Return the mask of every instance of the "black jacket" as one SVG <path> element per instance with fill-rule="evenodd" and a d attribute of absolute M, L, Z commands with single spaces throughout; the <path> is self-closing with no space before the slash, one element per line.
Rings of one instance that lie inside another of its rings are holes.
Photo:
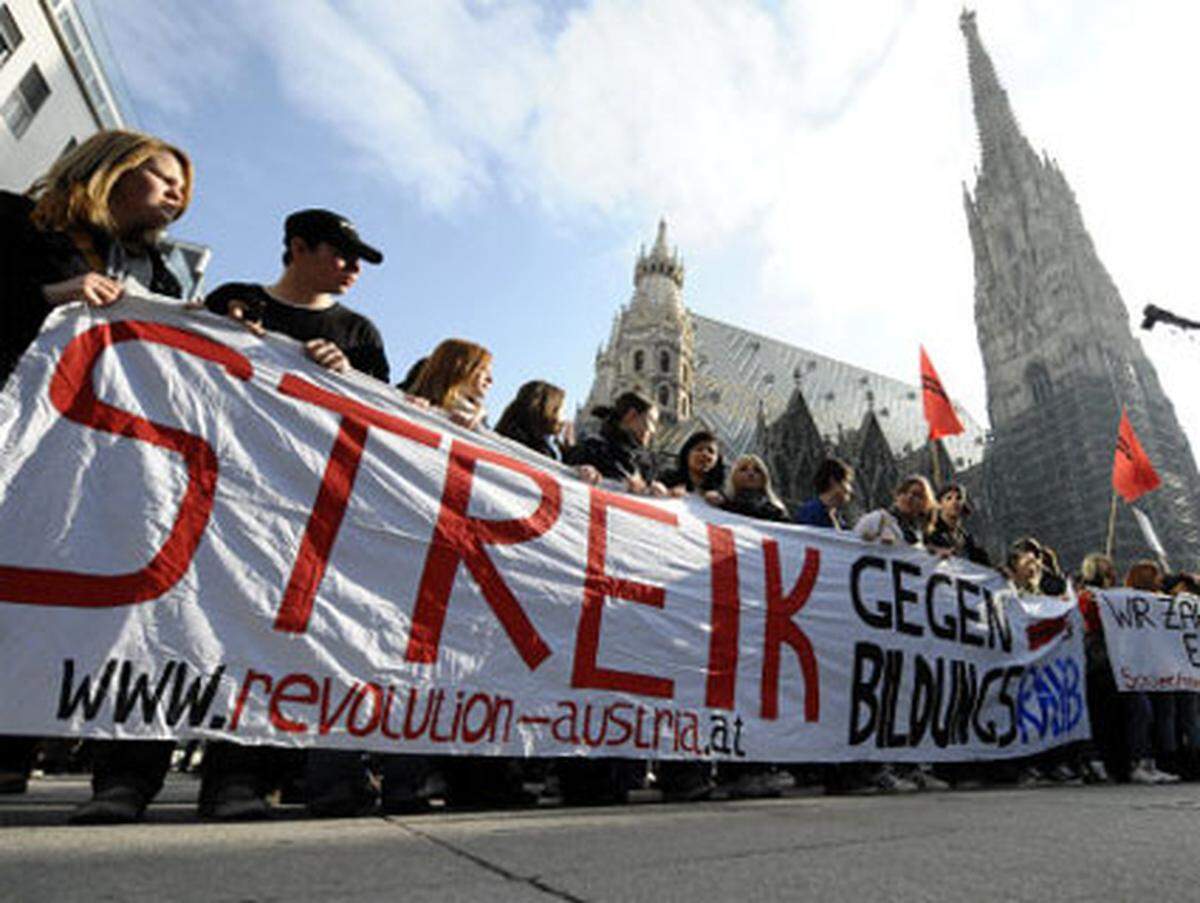
<path fill-rule="evenodd" d="M 960 525 L 953 528 L 939 516 L 933 529 L 926 539 L 926 546 L 931 549 L 950 549 L 955 556 L 965 558 L 969 561 L 989 567 L 991 563 L 987 552 L 977 545 L 974 537 Z"/>
<path fill-rule="evenodd" d="M 564 454 L 564 462 L 573 466 L 590 465 L 596 468 L 603 477 L 611 479 L 626 479 L 638 474 L 647 482 L 655 480 L 653 464 L 625 431 L 613 424 L 605 423 L 599 434 L 589 435 Z"/>
<path fill-rule="evenodd" d="M 4 383 L 23 353 L 35 339 L 51 309 L 42 294 L 43 286 L 67 280 L 87 273 L 92 269 L 69 235 L 63 232 L 39 230 L 29 219 L 35 202 L 22 195 L 0 191 L 0 342 L 0 387 Z M 181 283 L 167 268 L 160 254 L 152 249 L 150 254 L 153 270 L 150 291 L 179 298 L 182 293 Z M 94 238 L 97 253 L 106 258 L 110 240 L 97 234 Z"/>
<path fill-rule="evenodd" d="M 721 507 L 727 511 L 758 519 L 773 521 L 788 521 L 788 514 L 786 510 L 776 504 L 763 492 L 749 492 L 743 491 L 736 494 L 733 499 L 726 499 Z"/>
<path fill-rule="evenodd" d="M 506 425 L 502 424 L 497 427 L 497 433 L 517 442 L 537 453 L 556 460 L 560 460 L 562 456 L 556 446 L 549 441 L 549 437 L 545 435 L 535 435 L 529 430 L 517 423 Z"/>

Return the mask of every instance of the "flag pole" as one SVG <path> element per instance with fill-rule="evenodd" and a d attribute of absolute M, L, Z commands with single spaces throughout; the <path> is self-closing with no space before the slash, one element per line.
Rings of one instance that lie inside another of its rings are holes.
<path fill-rule="evenodd" d="M 1105 554 L 1111 561 L 1115 537 L 1115 525 L 1117 510 L 1117 493 L 1114 487 L 1112 494 L 1110 510 L 1107 529 L 1107 536 L 1105 550 Z"/>
<path fill-rule="evenodd" d="M 940 461 L 936 441 L 931 438 L 929 442 L 929 446 L 932 460 L 932 469 L 933 481 L 935 493 L 939 491 L 941 486 Z"/>

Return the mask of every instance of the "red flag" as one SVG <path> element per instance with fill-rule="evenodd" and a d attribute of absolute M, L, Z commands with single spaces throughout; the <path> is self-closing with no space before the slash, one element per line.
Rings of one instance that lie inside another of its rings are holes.
<path fill-rule="evenodd" d="M 1157 488 L 1161 481 L 1139 441 L 1128 418 L 1127 411 L 1123 408 L 1118 434 L 1112 477 L 1113 487 L 1124 499 L 1127 503 L 1131 503 L 1144 494 Z"/>
<path fill-rule="evenodd" d="M 924 414 L 929 426 L 929 441 L 935 441 L 945 436 L 961 434 L 964 430 L 934 368 L 922 346 L 920 350 L 920 367 L 923 396 Z"/>

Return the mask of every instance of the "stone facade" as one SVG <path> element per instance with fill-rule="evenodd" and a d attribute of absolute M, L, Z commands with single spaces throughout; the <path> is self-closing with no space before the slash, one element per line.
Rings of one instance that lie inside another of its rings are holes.
<path fill-rule="evenodd" d="M 615 318 L 608 344 L 597 352 L 595 367 L 596 377 L 587 402 L 587 409 L 608 404 L 624 391 L 637 390 L 658 404 L 664 424 L 669 425 L 690 420 L 693 412 L 694 340 L 691 318 L 682 301 L 684 267 L 677 251 L 668 250 L 665 221 L 660 221 L 656 241 L 648 255 L 643 248 L 635 264 L 633 297 Z"/>
<path fill-rule="evenodd" d="M 1196 568 L 1200 551 L 1198 476 L 1192 451 L 1153 368 L 1130 329 L 1128 313 L 1085 228 L 1076 199 L 1055 161 L 1036 154 L 1021 132 L 978 33 L 974 12 L 964 12 L 960 21 L 965 40 L 982 161 L 972 195 L 964 186 L 964 202 L 974 254 L 976 326 L 985 368 L 992 437 L 984 477 L 989 505 L 998 530 L 1009 538 L 1031 533 L 1056 546 L 1066 566 L 1077 567 L 1085 553 L 1103 549 L 1111 498 L 1111 473 L 1117 428 L 1123 405 L 1164 484 L 1137 503 L 1154 521 L 1174 566 Z M 1123 564 L 1148 552 L 1134 519 L 1121 503 L 1115 552 Z"/>

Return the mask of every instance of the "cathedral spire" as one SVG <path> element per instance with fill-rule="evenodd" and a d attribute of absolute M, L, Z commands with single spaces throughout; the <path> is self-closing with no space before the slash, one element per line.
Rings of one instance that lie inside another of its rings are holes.
<path fill-rule="evenodd" d="M 982 177 L 998 175 L 1000 169 L 1015 169 L 1028 160 L 1036 161 L 1036 155 L 1021 132 L 1011 108 L 1007 94 L 1000 82 L 989 55 L 983 45 L 977 30 L 975 11 L 964 9 L 960 17 L 960 27 L 966 39 L 969 71 L 975 116 L 982 158 Z"/>
<path fill-rule="evenodd" d="M 634 283 L 639 286 L 642 279 L 649 275 L 661 275 L 673 282 L 678 290 L 682 288 L 684 277 L 684 267 L 677 250 L 671 252 L 667 243 L 667 226 L 665 218 L 659 220 L 656 240 L 648 256 L 643 250 L 639 255 L 635 268 Z"/>

